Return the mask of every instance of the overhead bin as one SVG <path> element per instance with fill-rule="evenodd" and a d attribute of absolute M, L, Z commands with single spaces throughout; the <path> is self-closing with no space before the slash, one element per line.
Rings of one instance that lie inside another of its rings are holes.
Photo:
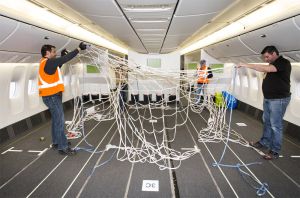
<path fill-rule="evenodd" d="M 0 37 L 0 44 L 1 62 L 16 62 L 20 61 L 23 62 L 30 62 L 37 59 L 37 55 L 40 59 L 40 50 L 42 45 L 47 44 L 55 45 L 58 51 L 62 49 L 62 48 L 66 48 L 71 50 L 77 48 L 80 42 L 80 41 L 69 37 L 34 26 L 20 22 L 1 16 L 0 19 L 1 30 Z"/>
<path fill-rule="evenodd" d="M 300 62 L 300 15 L 292 18 L 282 21 L 276 23 L 259 29 L 251 32 L 246 33 L 237 37 L 229 39 L 225 41 L 208 46 L 203 49 L 213 57 L 223 62 L 262 62 L 260 57 L 260 53 L 263 48 L 268 45 L 275 45 L 282 54 L 292 62 Z"/>
<path fill-rule="evenodd" d="M 23 53 L 20 53 L 5 51 L 0 51 L 0 62 L 3 63 L 35 63 L 39 61 L 41 57 L 41 55 L 39 54 Z"/>
<path fill-rule="evenodd" d="M 217 59 L 229 57 L 246 56 L 248 56 L 254 54 L 253 50 L 244 45 L 239 39 L 239 37 L 237 37 L 230 39 L 207 47 L 206 49 L 205 47 L 206 52 L 211 55 Z"/>
<path fill-rule="evenodd" d="M 1 29 L 0 38 L 0 46 L 7 40 L 10 36 L 10 35 L 14 33 L 18 27 L 19 23 L 19 22 L 16 21 L 5 17 L 0 16 L 0 25 Z"/>
<path fill-rule="evenodd" d="M 300 29 L 297 29 L 297 28 L 293 22 L 293 18 L 290 19 L 286 20 L 285 20 L 268 26 L 257 30 L 252 32 L 247 33 L 243 35 L 241 35 L 241 40 L 251 48 L 260 53 L 263 48 L 268 45 L 275 45 L 278 49 L 280 51 L 289 51 L 300 50 Z"/>
<path fill-rule="evenodd" d="M 41 46 L 48 43 L 53 45 L 57 47 L 58 49 L 64 45 L 68 40 L 69 39 L 65 36 L 61 35 L 41 29 L 27 24 L 21 23 L 19 27 L 15 32 L 14 34 L 10 36 L 10 38 L 5 41 L 0 47 L 0 50 L 19 52 L 25 52 L 29 53 L 38 54 L 40 53 Z"/>

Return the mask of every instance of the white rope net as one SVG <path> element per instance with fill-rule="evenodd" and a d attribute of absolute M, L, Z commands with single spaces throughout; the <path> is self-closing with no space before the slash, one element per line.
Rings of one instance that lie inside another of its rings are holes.
<path fill-rule="evenodd" d="M 119 135 L 119 145 L 107 145 L 106 149 L 117 148 L 117 159 L 121 161 L 138 162 L 147 162 L 157 164 L 160 169 L 175 169 L 179 167 L 182 160 L 187 159 L 201 151 L 196 145 L 191 145 L 187 148 L 174 149 L 169 145 L 176 142 L 176 136 L 179 127 L 185 126 L 188 122 L 194 125 L 191 119 L 192 114 L 208 118 L 207 123 L 203 121 L 203 128 L 197 128 L 198 142 L 210 142 L 217 143 L 226 140 L 229 132 L 229 141 L 243 145 L 248 145 L 242 136 L 232 130 L 229 131 L 228 120 L 225 115 L 228 114 L 226 100 L 222 99 L 218 100 L 219 95 L 217 93 L 223 90 L 229 91 L 235 81 L 230 73 L 224 71 L 224 68 L 212 70 L 214 76 L 207 86 L 202 87 L 202 91 L 197 95 L 195 90 L 197 85 L 194 85 L 198 77 L 194 71 L 185 70 L 183 71 L 165 71 L 144 66 L 139 66 L 117 56 L 110 54 L 105 50 L 91 46 L 86 53 L 80 55 L 80 60 L 86 64 L 94 65 L 100 72 L 98 76 L 86 78 L 83 74 L 81 92 L 77 90 L 75 99 L 73 119 L 67 125 L 67 130 L 79 132 L 83 130 L 83 123 L 90 120 L 94 120 L 98 122 L 105 122 L 109 120 L 115 120 L 117 124 Z M 91 94 L 92 92 L 100 94 L 101 103 L 97 103 L 90 99 L 86 102 L 82 101 L 81 94 Z M 93 91 L 89 90 L 91 86 L 91 80 L 97 91 Z M 128 95 L 128 102 L 125 96 Z"/>

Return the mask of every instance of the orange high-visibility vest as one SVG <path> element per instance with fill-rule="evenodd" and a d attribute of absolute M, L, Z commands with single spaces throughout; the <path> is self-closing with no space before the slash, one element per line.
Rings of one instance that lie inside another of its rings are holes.
<path fill-rule="evenodd" d="M 57 69 L 55 73 L 51 75 L 48 75 L 44 70 L 46 63 L 48 59 L 46 58 L 42 58 L 40 62 L 39 73 L 39 79 L 38 83 L 39 87 L 39 95 L 42 96 L 48 96 L 53 95 L 59 92 L 63 92 L 64 90 L 64 85 L 60 69 L 58 66 Z"/>
<path fill-rule="evenodd" d="M 198 68 L 197 67 L 198 73 L 199 79 L 198 77 L 197 83 L 206 84 L 210 81 L 209 80 L 207 77 L 208 73 L 208 67 L 204 65 L 205 66 L 199 67 Z M 202 76 L 206 75 L 205 76 L 205 77 Z"/>

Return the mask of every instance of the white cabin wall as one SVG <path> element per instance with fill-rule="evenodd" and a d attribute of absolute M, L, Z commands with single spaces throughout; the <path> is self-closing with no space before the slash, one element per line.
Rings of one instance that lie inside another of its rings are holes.
<path fill-rule="evenodd" d="M 237 99 L 258 109 L 263 110 L 263 96 L 262 89 L 263 73 L 252 70 L 250 69 L 242 68 L 237 70 L 236 85 L 235 83 L 236 88 L 233 92 Z M 292 63 L 291 84 L 291 91 L 292 95 L 291 97 L 291 101 L 286 111 L 284 118 L 287 121 L 299 126 L 300 120 L 300 116 L 299 111 L 300 113 L 300 63 Z M 227 66 L 231 66 L 233 64 L 226 64 Z"/>
<path fill-rule="evenodd" d="M 161 59 L 161 67 L 160 69 L 164 71 L 179 71 L 180 69 L 180 55 L 179 51 L 176 51 L 172 53 L 164 54 L 143 54 L 132 51 L 129 51 L 128 56 L 129 64 L 136 64 L 142 66 L 147 66 L 147 59 L 150 58 L 157 58 Z"/>
<path fill-rule="evenodd" d="M 138 81 L 134 80 L 136 78 L 129 75 L 129 101 L 131 99 L 130 94 L 139 94 L 139 100 L 143 100 L 144 96 L 142 95 L 147 95 L 152 94 L 152 100 L 156 100 L 156 95 L 164 95 L 167 102 L 168 100 L 168 96 L 172 95 L 176 95 L 176 99 L 179 100 L 179 89 L 175 88 L 179 86 L 179 79 L 175 82 L 169 83 L 165 81 L 159 81 L 148 79 L 139 79 Z M 131 51 L 129 51 L 128 56 L 128 60 L 130 65 L 135 65 L 145 67 L 147 67 L 147 59 L 152 58 L 156 58 L 161 59 L 161 68 L 156 69 L 163 72 L 173 72 L 171 71 L 177 72 L 179 78 L 180 64 L 180 53 L 177 51 L 167 54 L 142 54 Z"/>
<path fill-rule="evenodd" d="M 1 100 L 0 117 L 0 129 L 39 113 L 47 109 L 38 95 L 37 81 L 39 64 L 38 63 L 41 57 L 40 52 L 42 45 L 49 44 L 56 46 L 58 56 L 63 48 L 70 50 L 76 49 L 81 41 L 73 38 L 27 24 L 2 16 L 0 16 L 0 23 L 1 27 L 0 38 L 0 96 Z M 83 71 L 80 69 L 82 65 L 77 63 L 79 59 L 75 58 L 72 61 L 62 67 L 62 71 L 64 75 L 65 90 L 63 96 L 63 102 L 67 101 L 80 94 L 80 89 L 78 72 Z M 16 82 L 15 96 L 10 98 L 10 88 L 15 85 L 11 82 Z M 73 70 L 69 67 L 72 66 Z"/>
<path fill-rule="evenodd" d="M 203 51 L 218 60 L 225 63 L 225 68 L 233 68 L 233 66 L 241 62 L 246 63 L 262 63 L 261 55 L 260 53 L 263 48 L 268 45 L 274 45 L 284 57 L 291 61 L 292 66 L 291 79 L 291 89 L 292 97 L 284 118 L 285 120 L 294 124 L 300 127 L 300 117 L 298 112 L 300 112 L 300 50 L 299 46 L 300 38 L 300 15 L 290 18 L 253 31 L 249 32 L 227 40 L 205 47 Z M 262 89 L 263 73 L 248 69 L 242 68 L 237 70 L 236 83 L 236 87 L 234 94 L 239 100 L 258 109 L 263 110 L 263 98 Z"/>
<path fill-rule="evenodd" d="M 200 60 L 202 59 L 206 60 L 207 65 L 213 64 L 217 64 L 221 63 L 220 61 L 211 56 L 207 53 L 206 52 L 205 50 L 201 49 L 200 56 Z"/>
<path fill-rule="evenodd" d="M 47 109 L 38 93 L 37 81 L 38 67 L 38 63 L 0 63 L 0 96 L 1 100 L 0 125 L 0 129 L 19 121 L 41 112 Z M 73 98 L 74 96 L 73 90 L 79 89 L 78 82 L 78 75 L 69 71 L 68 71 L 67 65 L 63 67 L 64 74 L 65 91 L 63 95 L 63 102 L 67 101 Z M 16 87 L 14 96 L 10 98 L 10 90 L 12 85 L 11 82 L 16 82 Z M 35 90 L 32 92 L 28 92 L 30 86 L 30 90 Z M 30 79 L 32 81 L 30 84 Z"/>

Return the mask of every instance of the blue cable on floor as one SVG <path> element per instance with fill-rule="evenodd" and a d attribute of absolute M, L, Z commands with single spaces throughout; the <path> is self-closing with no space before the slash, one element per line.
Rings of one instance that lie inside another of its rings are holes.
<path fill-rule="evenodd" d="M 267 183 L 262 183 L 258 180 L 248 173 L 241 169 L 241 167 L 245 167 L 256 164 L 263 164 L 260 162 L 255 162 L 242 165 L 238 163 L 235 165 L 233 165 L 221 164 L 221 160 L 222 161 L 225 154 L 226 150 L 228 146 L 230 130 L 231 130 L 231 126 L 232 114 L 233 108 L 231 108 L 230 111 L 229 124 L 228 128 L 228 132 L 226 141 L 225 146 L 219 161 L 212 164 L 213 167 L 220 167 L 237 168 L 243 179 L 247 183 L 253 188 L 258 191 L 256 191 L 256 194 L 259 196 L 263 196 L 268 191 L 268 187 L 269 187 Z M 246 176 L 247 176 L 260 185 L 262 186 L 258 187 L 257 187 L 249 182 L 246 178 Z M 234 70 L 233 85 L 233 90 L 235 90 L 235 85 L 236 73 L 237 69 L 236 66 Z M 232 105 L 233 100 L 229 99 L 229 105 L 227 106 L 231 107 Z M 228 94 L 227 97 L 229 97 Z M 226 98 L 225 101 L 227 101 Z"/>
<path fill-rule="evenodd" d="M 113 153 L 109 159 L 102 163 L 98 165 L 95 165 L 90 174 L 89 177 L 92 176 L 93 172 L 94 174 L 95 169 L 104 165 L 111 161 L 117 150 L 117 148 Z"/>

